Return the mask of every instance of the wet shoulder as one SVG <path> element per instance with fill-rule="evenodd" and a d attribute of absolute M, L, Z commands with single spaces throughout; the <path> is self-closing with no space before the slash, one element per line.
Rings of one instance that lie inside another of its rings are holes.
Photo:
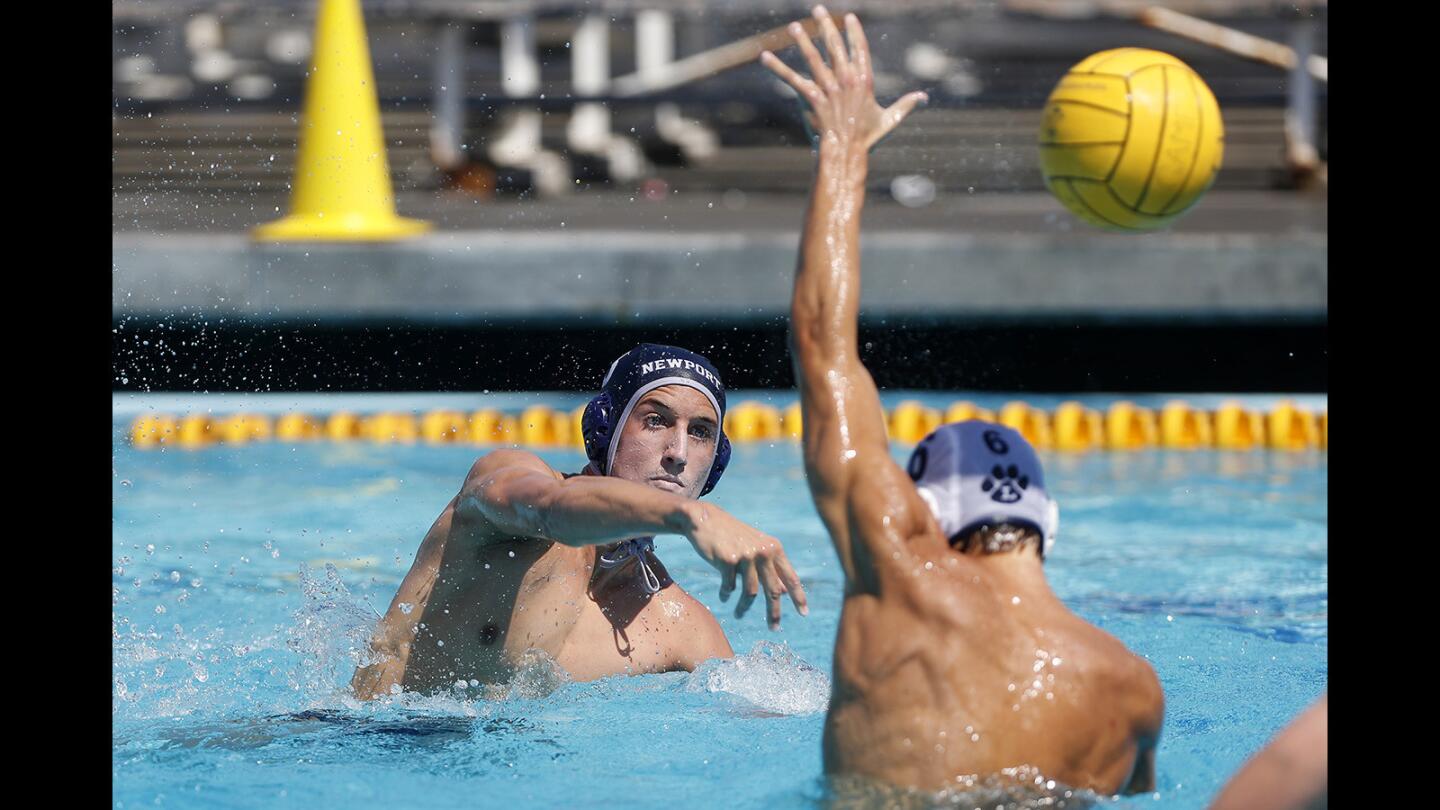
<path fill-rule="evenodd" d="M 691 668 L 700 662 L 712 658 L 733 656 L 733 651 L 718 619 L 705 604 L 694 597 L 677 584 L 672 584 L 655 596 L 653 607 L 658 622 L 662 624 L 672 639 L 682 663 Z"/>
<path fill-rule="evenodd" d="M 1094 677 L 1092 682 L 1112 695 L 1117 703 L 1138 727 L 1153 726 L 1157 730 L 1163 713 L 1164 701 L 1163 689 L 1154 668 L 1144 656 L 1130 649 L 1118 638 L 1100 628 L 1085 622 L 1077 616 L 1073 619 L 1083 625 L 1083 646 L 1088 659 L 1086 665 Z"/>
<path fill-rule="evenodd" d="M 532 451 L 513 448 L 502 448 L 490 452 L 478 458 L 472 465 L 467 475 L 467 481 L 472 481 L 492 474 L 505 468 L 522 468 L 546 473 L 561 481 L 571 477 L 557 471 Z"/>

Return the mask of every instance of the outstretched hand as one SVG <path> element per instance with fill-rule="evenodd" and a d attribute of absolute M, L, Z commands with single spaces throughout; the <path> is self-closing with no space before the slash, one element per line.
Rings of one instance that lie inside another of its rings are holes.
<path fill-rule="evenodd" d="M 817 5 L 812 12 L 818 21 L 830 62 L 828 66 L 799 22 L 790 23 L 789 30 L 809 65 L 812 78 L 802 76 L 769 51 L 761 53 L 761 62 L 794 89 L 809 107 L 813 118 L 811 125 L 823 149 L 857 147 L 865 153 L 899 125 L 918 104 L 929 99 L 925 93 L 917 91 L 906 94 L 888 108 L 882 108 L 875 99 L 873 89 L 873 71 L 868 43 L 857 17 L 852 12 L 844 17 L 849 43 L 849 49 L 829 13 L 823 6 Z"/>
<path fill-rule="evenodd" d="M 720 599 L 726 602 L 737 586 L 737 578 L 742 584 L 741 596 L 736 606 L 735 616 L 743 617 L 763 589 L 765 593 L 767 621 L 770 629 L 777 629 L 780 625 L 782 597 L 788 593 L 800 615 L 809 615 L 804 588 L 778 540 L 745 524 L 715 505 L 707 505 L 696 513 L 696 520 L 687 535 L 697 553 L 721 574 Z"/>

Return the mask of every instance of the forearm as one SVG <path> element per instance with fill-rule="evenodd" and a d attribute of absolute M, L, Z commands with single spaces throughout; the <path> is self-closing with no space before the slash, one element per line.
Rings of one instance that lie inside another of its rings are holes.
<path fill-rule="evenodd" d="M 863 148 L 834 139 L 822 141 L 817 171 L 804 227 L 792 301 L 791 336 L 797 375 L 802 388 L 816 376 L 858 361 L 858 317 L 860 290 L 859 234 L 869 156 Z"/>
<path fill-rule="evenodd" d="M 620 479 L 600 476 L 581 476 L 530 491 L 519 487 L 512 493 L 474 493 L 474 504 L 490 522 L 505 531 L 551 540 L 572 546 L 600 545 L 636 537 L 665 533 L 688 535 L 693 529 L 699 504 L 683 497 Z"/>

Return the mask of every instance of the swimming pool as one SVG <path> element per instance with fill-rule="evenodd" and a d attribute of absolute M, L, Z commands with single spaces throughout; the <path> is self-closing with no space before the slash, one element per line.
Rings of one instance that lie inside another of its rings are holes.
<path fill-rule="evenodd" d="M 825 798 L 819 748 L 842 582 L 829 542 L 807 498 L 798 446 L 787 441 L 737 446 L 731 470 L 711 498 L 743 519 L 781 539 L 809 591 L 811 614 L 803 620 L 787 607 L 782 632 L 769 633 L 759 610 L 738 621 L 716 595 L 717 576 L 676 537 L 660 537 L 656 545 L 675 579 L 715 611 L 740 658 L 687 673 L 560 683 L 541 668 L 521 674 L 502 697 L 456 694 L 360 705 L 344 695 L 354 649 L 389 602 L 424 533 L 482 449 L 465 446 L 270 443 L 199 450 L 136 450 L 125 440 L 129 422 L 140 412 L 424 409 L 452 405 L 513 409 L 539 403 L 570 408 L 584 400 L 573 394 L 113 396 L 112 673 L 113 799 L 117 807 L 309 807 L 358 801 L 404 807 L 515 806 L 814 806 Z M 1058 544 L 1046 567 L 1052 587 L 1071 608 L 1150 660 L 1166 689 L 1166 720 L 1158 757 L 1157 792 L 1114 802 L 1115 807 L 1203 808 L 1240 763 L 1325 689 L 1328 671 L 1327 461 L 1324 452 L 1139 452 L 1042 455 L 1063 515 Z M 885 405 L 914 398 L 937 407 L 962 395 L 891 391 Z M 584 457 L 576 449 L 541 453 L 560 469 L 579 469 Z M 730 398 L 789 403 L 793 392 L 741 392 Z M 1013 397 L 969 395 L 980 406 L 994 407 Z M 1079 397 L 1100 409 L 1117 397 Z M 1030 397 L 1041 408 L 1065 398 Z M 1219 398 L 1188 397 L 1201 407 Z M 1322 396 L 1300 402 L 1323 408 Z"/>

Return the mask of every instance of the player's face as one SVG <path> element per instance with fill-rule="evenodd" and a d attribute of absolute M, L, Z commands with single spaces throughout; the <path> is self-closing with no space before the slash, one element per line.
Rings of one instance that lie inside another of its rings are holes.
<path fill-rule="evenodd" d="M 695 499 L 706 481 L 717 449 L 720 431 L 716 413 L 706 396 L 696 389 L 681 385 L 667 385 L 648 392 L 633 408 L 619 435 L 619 443 L 611 470 L 612 475 Z"/>

